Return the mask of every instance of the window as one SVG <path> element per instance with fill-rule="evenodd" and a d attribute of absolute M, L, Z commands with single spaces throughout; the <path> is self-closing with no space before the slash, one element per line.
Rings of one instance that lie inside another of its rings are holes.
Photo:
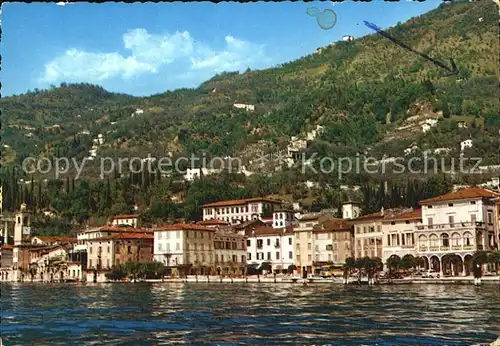
<path fill-rule="evenodd" d="M 292 245 L 292 237 L 289 237 L 288 239 L 289 241 L 289 245 Z"/>
<path fill-rule="evenodd" d="M 251 245 L 251 240 L 249 239 L 248 238 L 246 244 L 247 242 L 247 247 L 250 247 Z"/>
<path fill-rule="evenodd" d="M 262 239 L 258 239 L 257 242 L 257 248 L 261 249 L 263 246 L 263 241 Z"/>
<path fill-rule="evenodd" d="M 293 252 L 291 251 L 289 251 L 289 259 L 293 259 Z"/>
<path fill-rule="evenodd" d="M 388 246 L 391 246 L 391 235 L 388 235 L 387 238 L 387 242 Z"/>
<path fill-rule="evenodd" d="M 476 203 L 476 201 L 470 201 L 471 206 L 472 205 L 475 205 Z"/>
<path fill-rule="evenodd" d="M 92 254 L 92 246 L 90 246 L 89 249 L 89 253 Z"/>
<path fill-rule="evenodd" d="M 428 205 L 427 208 L 428 209 L 432 209 L 432 205 Z"/>
<path fill-rule="evenodd" d="M 164 233 L 160 231 L 159 233 L 158 231 L 158 239 L 161 240 L 162 238 L 162 234 Z"/>
<path fill-rule="evenodd" d="M 271 260 L 271 252 L 267 252 L 267 259 L 270 260 Z"/>
<path fill-rule="evenodd" d="M 332 255 L 330 254 L 328 254 L 328 261 L 331 261 L 332 259 Z"/>
<path fill-rule="evenodd" d="M 179 239 L 180 237 L 180 231 L 176 231 L 176 238 Z"/>
<path fill-rule="evenodd" d="M 132 252 L 132 251 L 130 244 L 127 248 L 128 248 L 128 254 L 131 254 Z"/>
<path fill-rule="evenodd" d="M 492 212 L 488 212 L 487 216 L 488 220 L 488 224 L 492 225 L 493 223 L 493 216 Z"/>
<path fill-rule="evenodd" d="M 318 240 L 319 236 L 319 235 L 317 232 L 315 235 L 315 239 Z"/>
<path fill-rule="evenodd" d="M 92 267 L 92 259 L 89 259 L 89 267 Z"/>
<path fill-rule="evenodd" d="M 450 246 L 449 242 L 449 238 L 448 234 L 443 234 L 441 235 L 442 245 L 444 247 L 448 247 Z"/>
<path fill-rule="evenodd" d="M 315 251 L 318 252 L 319 250 L 319 245 L 315 245 Z"/>
<path fill-rule="evenodd" d="M 271 245 L 271 241 L 268 237 L 267 241 L 267 245 L 270 246 Z"/>
<path fill-rule="evenodd" d="M 453 229 L 454 225 L 454 217 L 453 215 L 449 215 L 449 221 L 450 227 L 452 227 Z"/>
<path fill-rule="evenodd" d="M 250 262 L 251 260 L 251 253 L 247 253 L 247 257 Z"/>
<path fill-rule="evenodd" d="M 471 223 L 474 224 L 476 223 L 476 214 L 472 214 L 470 215 L 471 221 Z"/>
<path fill-rule="evenodd" d="M 312 248 L 312 244 L 310 243 L 308 243 L 308 250 L 311 250 Z"/>
<path fill-rule="evenodd" d="M 280 253 L 278 252 L 276 252 L 276 260 L 279 260 L 280 258 Z"/>
<path fill-rule="evenodd" d="M 178 243 L 176 243 L 176 250 L 180 250 L 180 244 Z"/>
<path fill-rule="evenodd" d="M 298 253 L 296 256 L 296 261 L 299 262 L 300 262 L 300 256 Z"/>
<path fill-rule="evenodd" d="M 311 261 L 312 260 L 312 256 L 310 253 L 308 256 L 308 261 Z"/>
<path fill-rule="evenodd" d="M 431 217 L 432 218 L 428 218 L 428 226 L 429 228 L 433 228 L 433 218 Z"/>
<path fill-rule="evenodd" d="M 158 244 L 158 251 L 161 252 L 162 250 L 162 244 L 160 244 L 162 243 Z"/>
<path fill-rule="evenodd" d="M 453 203 L 449 203 L 448 205 L 449 207 L 453 207 L 455 205 Z"/>
<path fill-rule="evenodd" d="M 245 263 L 246 262 L 245 255 L 241 255 L 241 263 Z"/>
<path fill-rule="evenodd" d="M 312 232 L 308 232 L 308 239 L 311 239 L 312 235 Z"/>

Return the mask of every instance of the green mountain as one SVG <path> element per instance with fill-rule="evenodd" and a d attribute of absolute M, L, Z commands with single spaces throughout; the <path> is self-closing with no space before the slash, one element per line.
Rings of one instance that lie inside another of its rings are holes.
<path fill-rule="evenodd" d="M 459 70 L 459 75 L 445 77 L 447 71 L 397 45 L 376 33 L 348 42 L 334 42 L 315 53 L 277 67 L 256 71 L 222 73 L 203 83 L 197 89 L 180 89 L 146 97 L 136 97 L 108 92 L 100 87 L 87 84 L 68 84 L 1 99 L 2 117 L 2 169 L 20 165 L 24 158 L 31 156 L 64 156 L 79 159 L 87 157 L 100 133 L 105 141 L 96 148 L 98 156 L 116 157 L 181 155 L 204 152 L 209 156 L 240 156 L 249 162 L 259 150 L 286 145 L 292 136 L 304 137 L 319 125 L 324 129 L 319 135 L 308 143 L 308 151 L 324 156 L 340 157 L 364 152 L 377 158 L 388 156 L 402 156 L 405 148 L 415 144 L 420 150 L 449 149 L 453 156 L 458 156 L 461 141 L 472 137 L 474 145 L 464 153 L 483 158 L 483 164 L 500 163 L 499 65 L 498 8 L 492 1 L 460 2 L 441 4 L 437 9 L 386 30 L 391 35 L 414 49 L 446 64 L 453 58 Z M 423 134 L 421 122 L 427 118 L 439 120 L 435 126 Z M 233 107 L 237 103 L 255 105 L 253 112 Z M 97 177 L 98 164 L 88 166 L 87 176 Z M 466 129 L 456 125 L 459 121 L 466 123 Z"/>
<path fill-rule="evenodd" d="M 415 102 L 425 102 L 429 112 L 443 111 L 444 117 L 465 116 L 468 121 L 476 120 L 480 124 L 498 124 L 498 55 L 499 49 L 496 7 L 494 3 L 485 1 L 444 4 L 437 9 L 386 31 L 415 49 L 447 64 L 451 56 L 459 68 L 459 76 L 443 77 L 446 71 L 376 34 L 349 42 L 336 42 L 316 53 L 278 67 L 259 71 L 224 73 L 205 82 L 195 89 L 182 89 L 143 98 L 114 94 L 92 85 L 69 85 L 2 99 L 0 104 L 3 110 L 3 141 L 11 147 L 3 163 L 16 162 L 31 154 L 83 155 L 90 149 L 91 139 L 77 133 L 87 130 L 95 137 L 99 133 L 105 134 L 106 144 L 101 150 L 119 155 L 141 154 L 164 155 L 165 151 L 190 152 L 206 150 L 215 155 L 239 154 L 260 140 L 278 143 L 311 130 L 319 123 L 326 128 L 319 140 L 329 143 L 329 150 L 346 147 L 355 152 L 367 146 L 377 146 L 395 128 L 411 115 L 407 112 Z M 255 105 L 255 112 L 246 112 L 232 107 L 235 102 Z M 137 108 L 144 110 L 143 114 L 130 117 Z"/>

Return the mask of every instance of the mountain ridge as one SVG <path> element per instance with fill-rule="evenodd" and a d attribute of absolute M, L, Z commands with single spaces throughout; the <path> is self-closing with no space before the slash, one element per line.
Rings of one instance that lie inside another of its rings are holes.
<path fill-rule="evenodd" d="M 3 164 L 18 166 L 27 155 L 65 155 L 77 136 L 79 142 L 71 155 L 82 158 L 91 149 L 92 141 L 79 133 L 87 131 L 94 137 L 101 133 L 107 138 L 101 153 L 113 155 L 157 155 L 174 150 L 184 154 L 206 151 L 214 155 L 233 155 L 244 153 L 247 147 L 262 141 L 272 144 L 285 143 L 292 136 L 303 135 L 319 124 L 327 130 L 316 140 L 328 142 L 330 151 L 338 147 L 351 155 L 367 146 L 377 146 L 391 128 L 405 120 L 407 110 L 417 102 L 428 101 L 434 111 L 441 111 L 447 116 L 468 116 L 496 124 L 498 113 L 497 83 L 499 75 L 498 52 L 498 31 L 493 2 L 458 2 L 442 5 L 427 13 L 385 30 L 415 49 L 447 63 L 450 57 L 455 60 L 460 72 L 458 78 L 442 76 L 442 69 L 394 44 L 376 33 L 348 42 L 335 42 L 321 51 L 276 67 L 255 71 L 222 73 L 200 84 L 198 88 L 169 91 L 146 97 L 140 97 L 108 92 L 101 87 L 84 84 L 71 85 L 65 84 L 53 89 L 4 98 L 0 102 L 3 111 L 2 138 L 11 151 L 2 157 Z M 250 112 L 234 108 L 235 103 L 253 104 L 256 111 Z M 46 128 L 59 124 L 61 131 L 47 133 Z M 137 109 L 144 110 L 143 114 L 131 116 Z M 36 130 L 25 130 L 26 125 Z"/>

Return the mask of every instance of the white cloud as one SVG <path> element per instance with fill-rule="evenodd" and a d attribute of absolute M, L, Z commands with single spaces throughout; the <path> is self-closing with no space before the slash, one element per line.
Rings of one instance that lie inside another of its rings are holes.
<path fill-rule="evenodd" d="M 76 81 L 99 82 L 116 77 L 124 79 L 145 74 L 151 74 L 158 73 L 160 68 L 178 61 L 183 61 L 192 63 L 183 70 L 177 68 L 174 72 L 177 76 L 188 75 L 196 71 L 202 76 L 207 76 L 218 72 L 239 70 L 249 67 L 258 68 L 271 61 L 266 55 L 264 46 L 256 44 L 229 36 L 225 37 L 225 46 L 223 50 L 218 51 L 201 42 L 196 42 L 187 31 L 179 32 L 169 35 L 159 35 L 148 33 L 146 29 L 138 28 L 127 32 L 122 36 L 124 48 L 130 51 L 130 55 L 125 56 L 117 52 L 91 52 L 74 48 L 69 49 L 49 62 L 45 64 L 44 72 L 40 78 L 42 82 L 49 83 L 64 81 L 72 82 Z"/>
<path fill-rule="evenodd" d="M 219 72 L 240 70 L 256 63 L 260 64 L 270 62 L 270 59 L 264 54 L 264 46 L 237 39 L 231 36 L 225 36 L 226 46 L 223 51 L 216 52 L 206 48 L 201 52 L 200 57 L 195 57 L 191 58 L 191 65 L 193 69 L 210 69 L 217 73 Z"/>

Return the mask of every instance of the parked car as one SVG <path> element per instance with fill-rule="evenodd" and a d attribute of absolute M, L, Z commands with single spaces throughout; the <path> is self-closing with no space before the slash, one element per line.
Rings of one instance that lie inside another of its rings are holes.
<path fill-rule="evenodd" d="M 437 272 L 433 270 L 429 270 L 423 274 L 422 277 L 423 278 L 439 278 L 440 276 L 441 275 Z"/>

